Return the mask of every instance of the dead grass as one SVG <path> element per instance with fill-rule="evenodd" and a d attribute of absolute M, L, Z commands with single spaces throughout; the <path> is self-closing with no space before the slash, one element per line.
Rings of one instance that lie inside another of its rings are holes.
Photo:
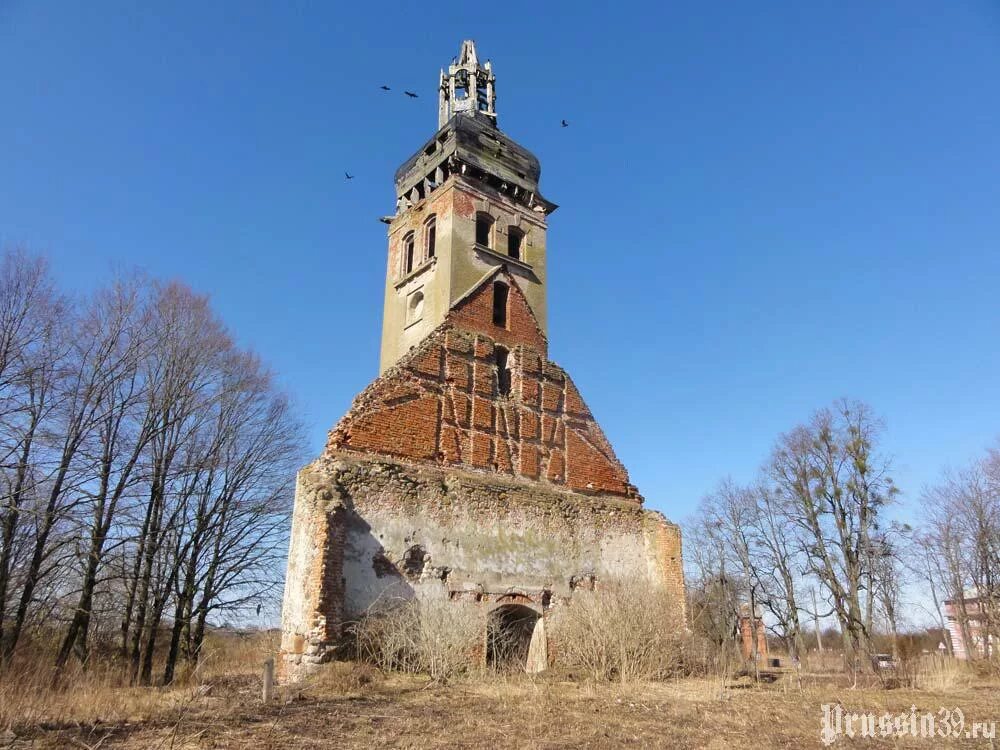
<path fill-rule="evenodd" d="M 243 634 L 211 634 L 207 639 L 198 668 L 180 671 L 171 687 L 129 687 L 119 666 L 96 661 L 86 669 L 74 661 L 58 674 L 52 669 L 53 655 L 45 651 L 22 654 L 0 677 L 0 738 L 5 730 L 16 732 L 25 728 L 36 727 L 56 728 L 84 724 L 128 725 L 182 713 L 204 695 L 207 686 L 244 679 L 255 679 L 261 672 L 263 661 L 277 649 L 277 635 L 266 633 Z"/>
<path fill-rule="evenodd" d="M 571 680 L 555 670 L 535 677 L 524 675 L 457 680 L 445 686 L 421 676 L 380 673 L 367 664 L 333 663 L 305 683 L 279 689 L 279 700 L 268 706 L 260 706 L 259 655 L 248 647 L 243 652 L 247 662 L 221 660 L 240 667 L 231 674 L 218 670 L 210 681 L 167 690 L 105 687 L 99 700 L 61 704 L 62 725 L 42 724 L 25 715 L 17 723 L 17 747 L 181 748 L 347 748 L 491 748 L 513 746 L 532 748 L 596 748 L 619 747 L 723 748 L 818 747 L 822 703 L 840 703 L 847 711 L 906 712 L 913 705 L 933 712 L 942 706 L 961 707 L 970 720 L 998 719 L 997 684 L 974 680 L 942 690 L 851 688 L 844 676 L 806 675 L 800 690 L 789 681 L 740 687 L 719 678 L 679 678 L 661 682 L 617 684 Z M 865 747 L 939 747 L 944 741 L 906 738 L 902 740 L 864 740 Z"/>
<path fill-rule="evenodd" d="M 928 654 L 913 660 L 910 666 L 913 675 L 911 683 L 915 688 L 932 691 L 943 692 L 950 692 L 960 688 L 966 688 L 975 681 L 976 674 L 965 662 L 949 657 L 936 654 Z"/>

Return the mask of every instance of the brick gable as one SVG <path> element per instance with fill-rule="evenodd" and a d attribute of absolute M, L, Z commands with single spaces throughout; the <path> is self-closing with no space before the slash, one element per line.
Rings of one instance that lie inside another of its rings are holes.
<path fill-rule="evenodd" d="M 507 347 L 511 347 L 522 344 L 532 348 L 544 356 L 547 352 L 547 339 L 541 331 L 534 315 L 515 278 L 501 266 L 489 274 L 464 297 L 456 302 L 447 316 L 446 320 L 462 330 L 484 334 L 495 342 Z M 508 322 L 505 328 L 493 324 L 493 284 L 497 280 L 508 285 L 510 292 L 508 302 Z"/>
<path fill-rule="evenodd" d="M 446 322 L 362 392 L 328 437 L 327 452 L 372 453 L 446 466 L 450 465 L 511 475 L 567 487 L 581 493 L 608 494 L 641 500 L 610 445 L 568 374 L 545 357 L 546 342 L 515 282 L 510 282 L 508 329 L 492 326 L 492 281 L 498 275 L 490 275 L 472 294 L 458 302 Z M 497 344 L 509 349 L 510 394 L 500 395 L 494 354 Z"/>

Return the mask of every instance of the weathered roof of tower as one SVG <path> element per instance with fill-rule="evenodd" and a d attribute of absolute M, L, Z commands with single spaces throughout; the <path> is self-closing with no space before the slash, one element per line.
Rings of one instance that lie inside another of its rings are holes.
<path fill-rule="evenodd" d="M 538 194 L 541 166 L 537 157 L 500 130 L 496 124 L 494 77 L 490 61 L 480 66 L 473 41 L 463 41 L 461 54 L 441 77 L 439 131 L 395 172 L 396 198 L 402 199 L 415 189 L 424 190 L 429 181 L 431 190 L 440 180 L 458 172 L 469 179 L 477 179 L 508 195 L 516 201 L 547 214 L 558 207 Z M 465 96 L 457 98 L 455 91 L 466 90 Z"/>

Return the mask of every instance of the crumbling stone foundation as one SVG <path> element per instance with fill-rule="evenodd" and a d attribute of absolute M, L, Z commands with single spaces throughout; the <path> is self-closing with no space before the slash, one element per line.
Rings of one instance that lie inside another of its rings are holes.
<path fill-rule="evenodd" d="M 526 605 L 543 615 L 550 607 L 570 601 L 574 587 L 600 585 L 600 581 L 639 576 L 664 585 L 674 592 L 681 608 L 684 602 L 679 529 L 658 513 L 645 510 L 634 501 L 608 496 L 589 496 L 528 481 L 444 469 L 392 460 L 329 454 L 300 472 L 284 605 L 282 649 L 285 675 L 293 679 L 335 655 L 346 623 L 357 618 L 383 597 L 446 596 L 458 606 Z"/>

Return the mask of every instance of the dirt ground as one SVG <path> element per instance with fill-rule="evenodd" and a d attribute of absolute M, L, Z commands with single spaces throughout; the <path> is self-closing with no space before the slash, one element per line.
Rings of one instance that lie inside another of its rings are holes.
<path fill-rule="evenodd" d="M 783 682 L 763 686 L 728 684 L 705 678 L 629 686 L 598 685 L 569 681 L 554 675 L 435 685 L 423 678 L 388 676 L 346 665 L 334 665 L 321 677 L 295 689 L 282 688 L 274 704 L 261 706 L 259 681 L 247 676 L 217 679 L 209 685 L 164 694 L 165 708 L 158 716 L 87 725 L 42 725 L 20 729 L 13 735 L 0 732 L 0 748 L 161 748 L 175 750 L 201 748 L 420 748 L 598 748 L 621 747 L 684 748 L 821 748 L 821 704 L 840 704 L 845 711 L 906 713 L 961 707 L 966 721 L 1000 720 L 1000 690 L 990 685 L 972 685 L 942 693 L 908 690 L 854 689 L 833 679 L 806 679 L 801 690 Z M 997 741 L 911 737 L 870 739 L 839 737 L 832 746 L 882 748 L 997 747 Z"/>

